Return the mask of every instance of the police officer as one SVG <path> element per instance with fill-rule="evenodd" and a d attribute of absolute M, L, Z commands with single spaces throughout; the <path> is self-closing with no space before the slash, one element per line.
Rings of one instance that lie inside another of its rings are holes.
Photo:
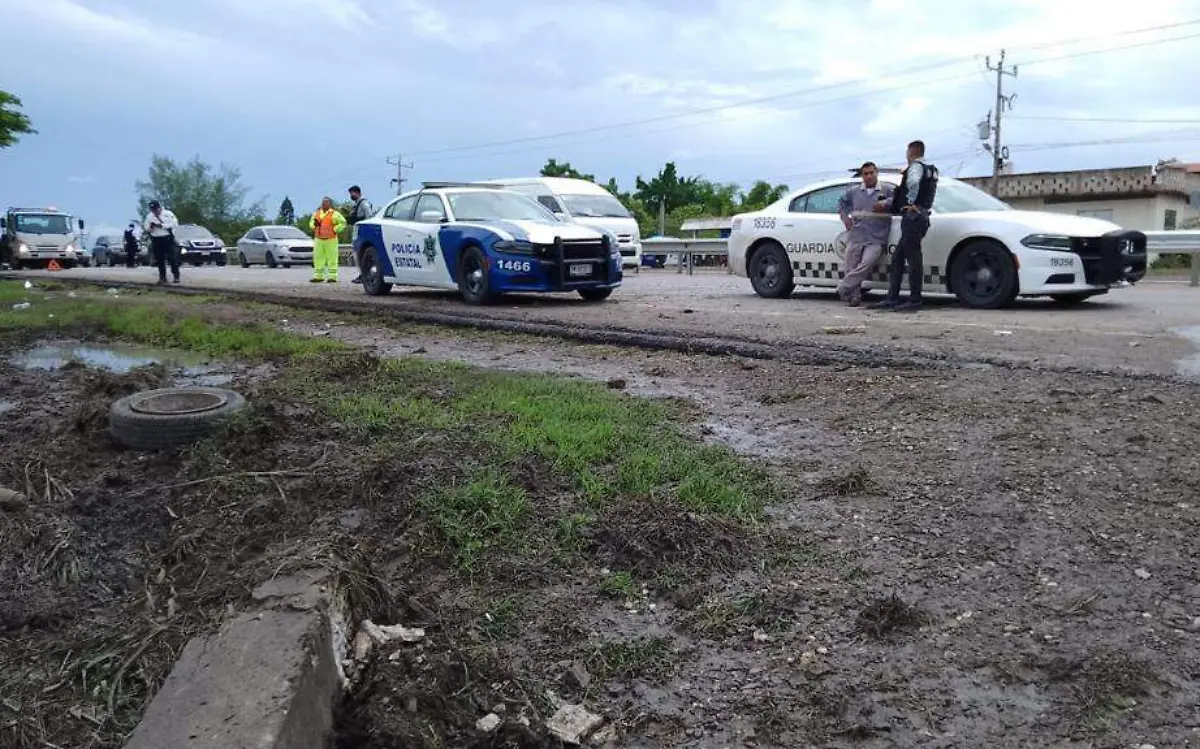
<path fill-rule="evenodd" d="M 882 201 L 875 205 L 876 212 L 888 212 L 901 216 L 901 235 L 891 261 L 888 298 L 872 306 L 875 309 L 914 312 L 921 308 L 923 272 L 922 241 L 930 226 L 930 214 L 937 187 L 938 172 L 935 166 L 924 162 L 925 144 L 918 139 L 908 144 L 906 154 L 908 165 L 890 202 Z M 909 298 L 905 301 L 900 300 L 900 289 L 906 263 L 909 277 Z"/>
<path fill-rule="evenodd" d="M 176 242 L 173 231 L 179 224 L 174 213 L 163 208 L 158 200 L 151 200 L 148 205 L 150 211 L 145 220 L 144 230 L 150 236 L 150 247 L 159 275 L 159 284 L 167 284 L 166 267 L 170 265 L 174 283 L 180 283 L 179 257 L 176 251 Z"/>
<path fill-rule="evenodd" d="M 370 217 L 374 211 L 369 201 L 362 196 L 361 188 L 357 185 L 349 187 L 349 196 L 352 202 L 352 206 L 349 215 L 348 222 L 351 226 Z M 361 257 L 358 251 L 354 249 L 354 259 L 358 274 L 351 283 L 360 283 L 362 279 Z"/>
<path fill-rule="evenodd" d="M 138 240 L 134 232 L 135 224 L 131 222 L 123 234 L 123 245 L 126 256 L 126 266 L 133 269 L 137 264 L 138 246 Z"/>

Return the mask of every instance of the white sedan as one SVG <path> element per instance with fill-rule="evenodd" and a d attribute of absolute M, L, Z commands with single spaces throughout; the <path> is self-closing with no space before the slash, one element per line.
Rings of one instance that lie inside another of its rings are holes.
<path fill-rule="evenodd" d="M 929 292 L 954 294 L 965 306 L 990 309 L 1006 306 L 1019 296 L 1048 296 L 1061 303 L 1075 303 L 1142 278 L 1147 269 L 1146 236 L 1102 220 L 1056 213 L 1015 210 L 992 196 L 956 179 L 940 176 L 929 229 L 922 245 L 925 284 Z M 857 179 L 843 178 L 818 183 L 794 192 L 762 210 L 734 216 L 728 247 L 731 272 L 750 279 L 756 293 L 765 298 L 789 297 L 796 285 L 835 288 L 843 275 L 846 232 L 837 212 L 838 200 Z M 892 222 L 889 245 L 864 288 L 887 288 L 887 268 L 901 231 L 899 217 L 884 218 Z M 879 180 L 898 186 L 900 173 L 881 172 Z"/>
<path fill-rule="evenodd" d="M 280 267 L 288 268 L 295 264 L 311 264 L 314 244 L 311 237 L 296 227 L 268 225 L 251 228 L 237 243 L 238 261 L 244 269 L 253 264 L 262 264 L 272 268 Z"/>

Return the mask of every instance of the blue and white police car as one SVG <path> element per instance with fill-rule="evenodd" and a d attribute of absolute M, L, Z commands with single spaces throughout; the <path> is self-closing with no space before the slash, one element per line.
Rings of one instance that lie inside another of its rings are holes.
<path fill-rule="evenodd" d="M 495 301 L 504 292 L 576 292 L 587 301 L 605 300 L 622 281 L 622 262 L 616 239 L 609 233 L 560 219 L 532 198 L 490 185 L 439 182 L 425 183 L 421 189 L 397 197 L 371 218 L 355 224 L 352 242 L 361 259 L 363 288 L 370 295 L 387 294 L 394 285 L 458 290 L 469 304 L 483 304 Z"/>

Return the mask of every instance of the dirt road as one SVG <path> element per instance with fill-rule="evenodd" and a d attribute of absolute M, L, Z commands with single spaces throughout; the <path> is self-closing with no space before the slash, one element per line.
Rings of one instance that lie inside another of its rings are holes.
<path fill-rule="evenodd" d="M 583 304 L 576 296 L 513 296 L 494 308 L 468 308 L 452 295 L 400 289 L 383 298 L 367 298 L 345 272 L 339 285 L 309 285 L 307 269 L 219 268 L 184 269 L 186 286 L 226 291 L 266 293 L 290 297 L 330 299 L 425 313 L 444 313 L 584 328 L 672 334 L 689 338 L 708 337 L 785 345 L 802 342 L 873 352 L 912 351 L 931 358 L 1020 363 L 1048 368 L 1121 369 L 1200 379 L 1200 291 L 1178 282 L 1149 281 L 1090 300 L 1076 308 L 1064 309 L 1047 300 L 1022 301 L 1007 311 L 963 310 L 947 299 L 933 299 L 920 315 L 901 316 L 844 308 L 829 293 L 799 290 L 791 300 L 765 300 L 754 295 L 747 281 L 709 270 L 690 277 L 663 270 L 628 274 L 621 289 L 604 304 Z M 53 277 L 115 281 L 152 280 L 152 271 L 100 268 L 58 272 Z"/>

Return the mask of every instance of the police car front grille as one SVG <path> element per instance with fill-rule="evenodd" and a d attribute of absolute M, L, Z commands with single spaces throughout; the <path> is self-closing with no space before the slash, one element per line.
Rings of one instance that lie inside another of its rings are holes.
<path fill-rule="evenodd" d="M 563 260 L 600 258 L 603 257 L 603 248 L 601 242 L 592 240 L 586 240 L 582 241 L 563 241 Z"/>

